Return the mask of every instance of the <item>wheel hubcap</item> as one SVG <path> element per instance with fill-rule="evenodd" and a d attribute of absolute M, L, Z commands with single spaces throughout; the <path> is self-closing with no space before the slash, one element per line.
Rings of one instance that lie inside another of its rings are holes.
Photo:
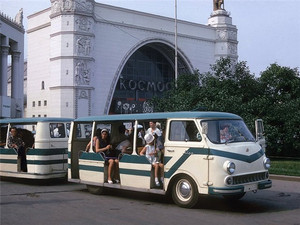
<path fill-rule="evenodd" d="M 180 181 L 178 184 L 178 188 L 177 190 L 178 196 L 181 200 L 185 201 L 189 199 L 191 195 L 192 190 L 191 187 L 190 183 L 189 183 L 185 181 Z"/>

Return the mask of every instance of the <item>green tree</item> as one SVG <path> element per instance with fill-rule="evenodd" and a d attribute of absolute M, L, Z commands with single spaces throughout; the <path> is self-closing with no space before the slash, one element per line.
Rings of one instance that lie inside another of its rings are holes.
<path fill-rule="evenodd" d="M 180 75 L 176 83 L 174 82 L 171 89 L 164 93 L 163 98 L 154 97 L 152 101 L 155 106 L 155 111 L 163 112 L 172 111 L 188 111 L 197 108 L 197 104 L 199 103 L 200 96 L 199 89 L 200 91 L 199 79 L 199 75 L 197 71 L 193 74 L 186 74 Z"/>
<path fill-rule="evenodd" d="M 286 67 L 279 66 L 278 64 L 271 64 L 265 71 L 261 73 L 261 77 L 259 79 L 261 87 L 264 92 L 263 96 L 265 100 L 261 102 L 261 108 L 263 112 L 263 117 L 265 121 L 265 127 L 268 144 L 268 150 L 271 155 L 282 155 L 289 156 L 300 155 L 300 78 L 298 69 L 293 69 Z"/>
<path fill-rule="evenodd" d="M 286 67 L 282 67 L 276 64 L 272 64 L 266 70 L 262 72 L 260 78 L 256 78 L 250 71 L 245 61 L 234 63 L 228 58 L 220 58 L 215 64 L 211 66 L 211 71 L 201 74 L 197 72 L 193 74 L 180 75 L 177 81 L 169 91 L 164 94 L 163 98 L 155 98 L 153 101 L 156 111 L 184 111 L 197 109 L 211 111 L 222 111 L 234 113 L 240 115 L 245 121 L 253 133 L 254 131 L 254 120 L 261 117 L 264 121 L 265 127 L 265 132 L 267 139 L 267 153 L 270 155 L 278 155 L 289 156 L 300 155 L 300 81 L 298 69 L 293 69 Z"/>

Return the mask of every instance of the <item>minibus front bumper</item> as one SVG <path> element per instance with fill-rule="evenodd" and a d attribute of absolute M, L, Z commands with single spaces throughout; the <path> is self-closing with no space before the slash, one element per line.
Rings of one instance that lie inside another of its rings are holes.
<path fill-rule="evenodd" d="M 238 194 L 250 191 L 255 191 L 270 188 L 272 187 L 272 181 L 270 180 L 267 180 L 256 183 L 252 183 L 235 186 L 220 187 L 216 187 L 210 186 L 208 192 L 212 195 L 229 195 Z"/>

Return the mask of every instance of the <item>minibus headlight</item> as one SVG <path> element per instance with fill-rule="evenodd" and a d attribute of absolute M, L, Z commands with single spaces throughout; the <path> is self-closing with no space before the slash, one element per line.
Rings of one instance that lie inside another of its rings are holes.
<path fill-rule="evenodd" d="M 265 158 L 263 164 L 264 162 L 264 165 L 265 169 L 269 169 L 271 166 L 271 162 L 269 158 Z"/>
<path fill-rule="evenodd" d="M 236 168 L 234 163 L 229 161 L 226 161 L 223 166 L 223 167 L 228 174 L 230 175 L 234 173 L 235 172 L 235 168 Z"/>

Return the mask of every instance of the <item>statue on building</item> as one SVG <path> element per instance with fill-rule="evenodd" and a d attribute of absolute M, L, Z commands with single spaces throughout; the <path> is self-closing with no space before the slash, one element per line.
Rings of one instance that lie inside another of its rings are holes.
<path fill-rule="evenodd" d="M 213 9 L 214 11 L 219 10 L 224 10 L 224 0 L 213 0 L 213 7 L 214 5 Z"/>
<path fill-rule="evenodd" d="M 15 17 L 15 21 L 19 26 L 23 26 L 23 8 L 21 8 Z"/>

